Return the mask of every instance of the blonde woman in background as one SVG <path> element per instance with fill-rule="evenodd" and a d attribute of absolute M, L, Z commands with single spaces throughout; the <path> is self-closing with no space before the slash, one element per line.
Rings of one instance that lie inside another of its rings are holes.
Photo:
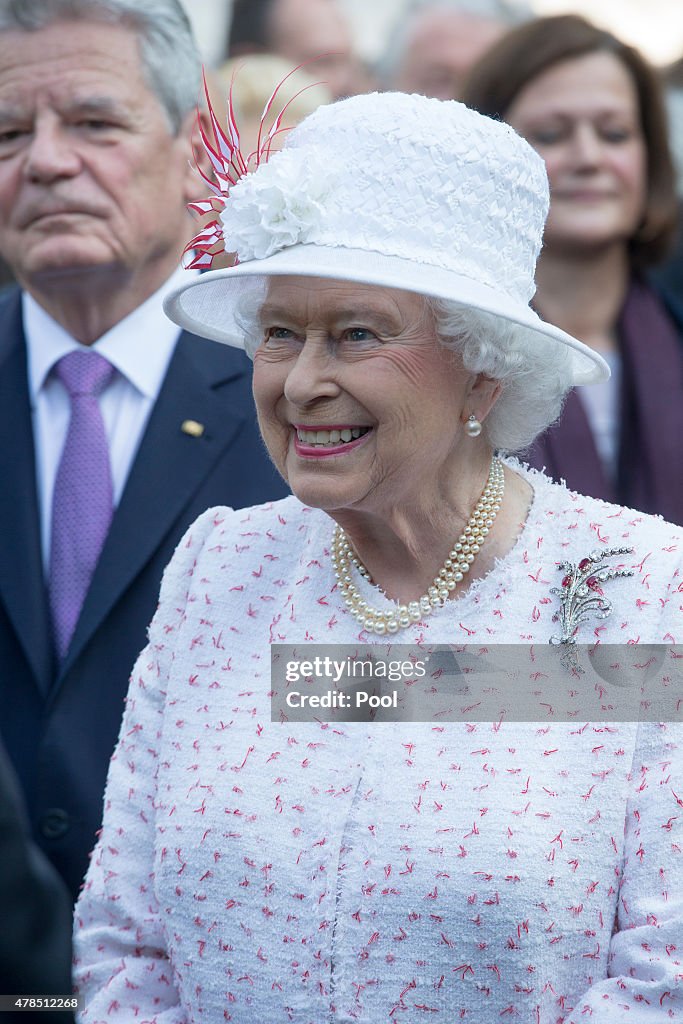
<path fill-rule="evenodd" d="M 245 57 L 229 59 L 212 73 L 208 81 L 211 103 L 222 124 L 227 120 L 228 95 L 232 100 L 233 114 L 239 126 L 242 154 L 251 155 L 249 162 L 250 169 L 255 166 L 259 141 L 264 142 L 280 111 L 285 110 L 280 130 L 270 146 L 271 153 L 281 148 L 287 135 L 292 128 L 320 106 L 332 102 L 333 96 L 328 87 L 303 68 L 293 69 L 291 62 L 274 54 L 251 54 Z M 235 261 L 235 254 L 227 252 L 215 256 L 213 267 L 230 267 Z M 265 117 L 264 111 L 271 98 L 277 90 L 277 100 Z"/>
<path fill-rule="evenodd" d="M 236 120 L 240 127 L 241 148 L 244 154 L 256 152 L 260 128 L 263 140 L 280 110 L 287 108 L 282 124 L 282 133 L 275 140 L 271 150 L 280 149 L 288 131 L 320 106 L 333 100 L 332 91 L 316 75 L 316 66 L 314 62 L 307 68 L 299 68 L 294 75 L 292 62 L 273 54 L 253 54 L 245 57 L 228 60 L 215 71 L 209 85 L 212 103 L 223 124 L 228 94 L 232 88 L 232 102 Z M 268 101 L 277 89 L 277 100 L 261 127 L 261 118 Z"/>

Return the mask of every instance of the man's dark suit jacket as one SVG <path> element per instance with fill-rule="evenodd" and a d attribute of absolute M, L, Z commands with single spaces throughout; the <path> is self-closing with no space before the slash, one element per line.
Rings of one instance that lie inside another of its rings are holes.
<path fill-rule="evenodd" d="M 102 817 L 102 800 L 108 764 L 118 733 L 129 674 L 145 642 L 147 626 L 155 610 L 162 573 L 184 531 L 201 512 L 213 505 L 248 506 L 284 496 L 288 491 L 269 461 L 258 431 L 251 392 L 251 372 L 248 358 L 240 351 L 183 333 L 180 337 L 109 532 L 64 663 L 58 668 L 54 663 L 40 539 L 35 460 L 20 294 L 14 287 L 0 297 L 0 729 L 25 793 L 35 838 L 62 875 L 76 898 Z M 202 436 L 191 436 L 180 428 L 187 419 L 204 425 Z"/>
<path fill-rule="evenodd" d="M 69 996 L 71 992 L 71 941 L 72 907 L 66 887 L 55 869 L 31 841 L 18 782 L 4 748 L 0 742 L 0 923 L 0 995 L 42 995 Z M 55 1011 L 41 1013 L 17 1010 L 3 1012 L 2 1024 L 39 1024 L 73 1024 L 74 1013 Z"/>

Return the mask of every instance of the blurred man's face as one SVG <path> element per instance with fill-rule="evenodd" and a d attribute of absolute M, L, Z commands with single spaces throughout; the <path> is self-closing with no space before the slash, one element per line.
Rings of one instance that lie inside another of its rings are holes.
<path fill-rule="evenodd" d="M 455 11 L 434 11 L 425 13 L 416 23 L 401 66 L 397 69 L 392 87 L 404 92 L 420 94 L 441 99 L 460 99 L 465 77 L 478 58 L 502 35 L 503 27 L 492 19 Z"/>
<path fill-rule="evenodd" d="M 306 70 L 318 81 L 325 82 L 335 99 L 354 94 L 358 91 L 350 30 L 335 0 L 277 0 L 272 11 L 271 31 L 274 51 L 297 64 L 316 59 Z"/>
<path fill-rule="evenodd" d="M 136 35 L 126 28 L 95 21 L 59 21 L 38 31 L 5 31 L 0 59 L 0 251 L 22 283 L 27 286 L 51 276 L 112 268 L 133 280 L 150 278 L 153 291 L 179 260 L 189 227 L 184 206 L 195 185 L 188 163 L 190 152 L 188 124 L 173 136 L 165 110 L 144 79 Z"/>

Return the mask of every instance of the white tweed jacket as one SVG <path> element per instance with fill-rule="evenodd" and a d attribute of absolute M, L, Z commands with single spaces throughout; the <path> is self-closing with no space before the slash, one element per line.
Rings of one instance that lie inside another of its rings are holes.
<path fill-rule="evenodd" d="M 333 522 L 290 497 L 279 503 L 238 511 L 211 509 L 189 529 L 166 573 L 148 644 L 133 672 L 123 723 L 106 790 L 103 827 L 76 912 L 75 982 L 85 1001 L 82 1022 L 285 1024 L 456 1022 L 535 1024 L 683 1021 L 683 738 L 680 724 L 579 722 L 349 723 L 270 723 L 270 643 L 356 643 L 360 629 L 337 596 L 329 555 Z M 633 577 L 610 580 L 611 616 L 581 624 L 579 640 L 629 644 L 683 642 L 683 535 L 662 521 L 573 494 L 537 474 L 528 474 L 536 492 L 529 518 L 514 548 L 488 576 L 401 637 L 406 642 L 548 643 L 558 608 L 559 561 L 577 562 L 597 547 L 630 546 Z"/>

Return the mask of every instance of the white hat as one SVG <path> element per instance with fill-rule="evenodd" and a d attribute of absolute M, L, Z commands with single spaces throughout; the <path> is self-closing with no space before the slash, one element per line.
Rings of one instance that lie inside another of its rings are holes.
<path fill-rule="evenodd" d="M 570 335 L 540 319 L 528 304 L 535 291 L 534 275 L 549 203 L 547 178 L 543 161 L 510 127 L 475 112 L 460 103 L 397 93 L 359 95 L 318 109 L 291 131 L 283 149 L 231 184 L 220 215 L 225 250 L 238 253 L 239 265 L 196 276 L 170 294 L 163 306 L 172 320 L 190 331 L 236 347 L 245 347 L 237 300 L 250 293 L 264 294 L 267 278 L 279 275 L 322 277 L 412 291 L 486 311 L 526 327 L 538 343 L 557 343 L 570 348 L 575 385 L 607 379 L 610 370 L 599 355 Z M 210 230 L 193 241 L 211 238 Z"/>

